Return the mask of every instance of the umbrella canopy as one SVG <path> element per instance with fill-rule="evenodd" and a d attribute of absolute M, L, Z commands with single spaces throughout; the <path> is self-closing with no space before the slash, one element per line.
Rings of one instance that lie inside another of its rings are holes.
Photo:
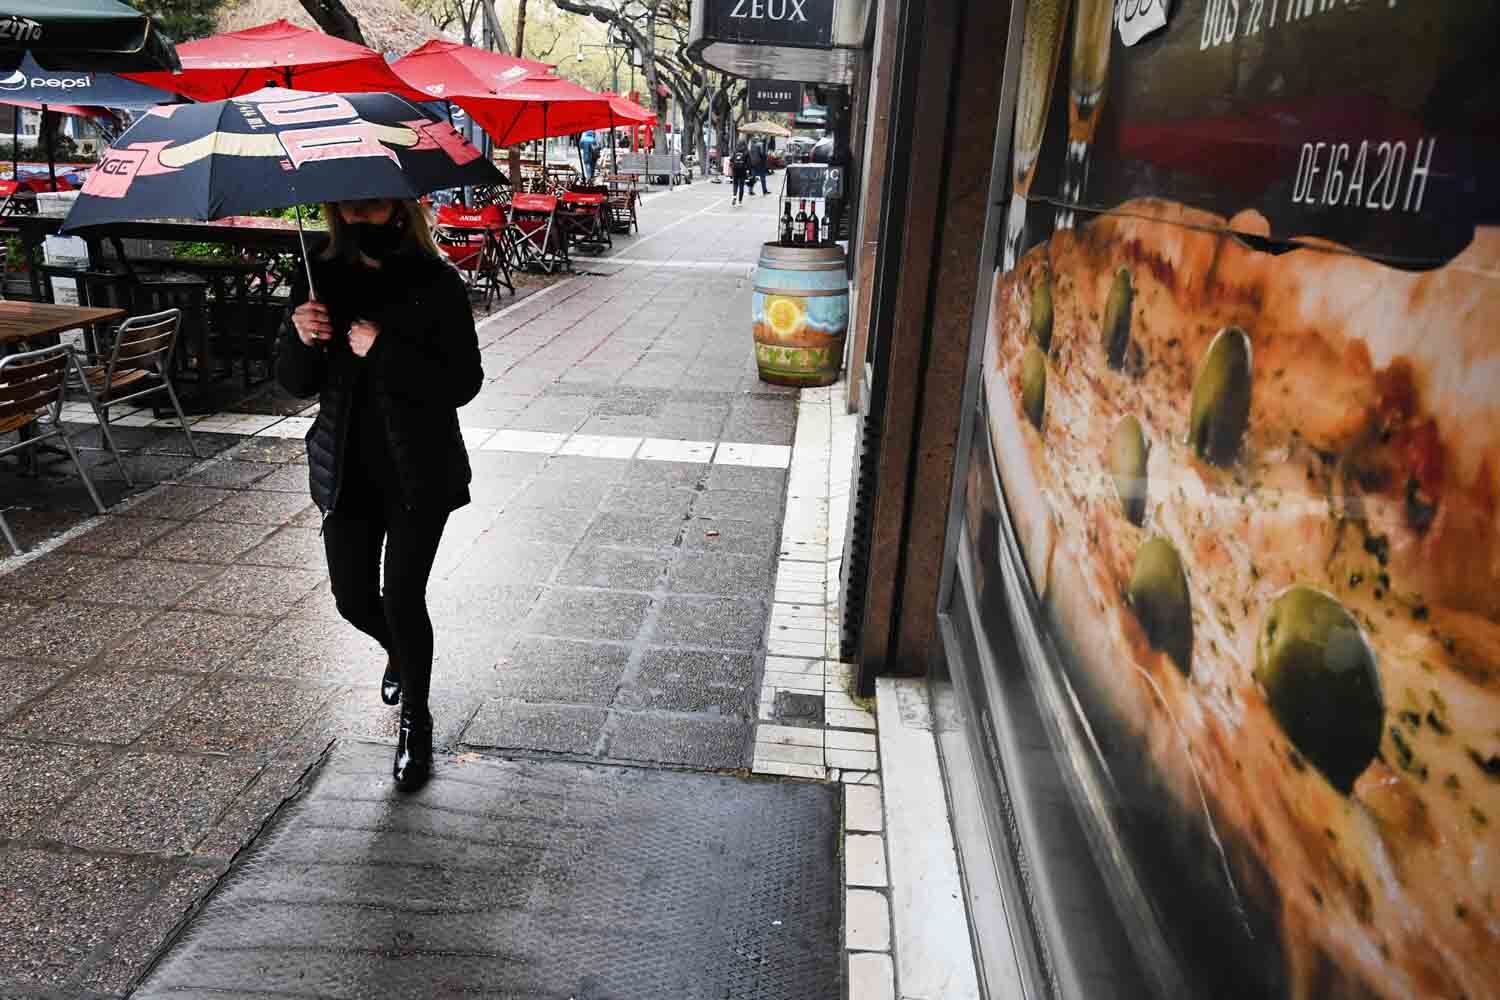
<path fill-rule="evenodd" d="M 453 98 L 490 134 L 496 146 L 510 146 L 548 137 L 573 134 L 587 129 L 608 127 L 614 120 L 615 113 L 610 99 L 559 77 L 549 75 L 524 77 L 496 95 L 478 98 L 465 96 Z"/>
<path fill-rule="evenodd" d="M 737 131 L 742 134 L 748 134 L 770 136 L 781 138 L 791 138 L 792 132 L 788 129 L 771 121 L 754 121 L 738 127 Z"/>
<path fill-rule="evenodd" d="M 408 84 L 433 98 L 453 100 L 460 96 L 477 97 L 493 96 L 528 76 L 549 76 L 554 69 L 553 65 L 445 41 L 433 39 L 392 64 L 393 70 Z"/>
<path fill-rule="evenodd" d="M 280 20 L 244 30 L 217 35 L 178 46 L 177 52 L 182 64 L 181 73 L 128 73 L 131 79 L 202 101 L 221 100 L 257 91 L 269 85 L 311 92 L 391 92 L 412 100 L 427 100 L 427 96 L 407 86 L 379 53 L 360 45 Z"/>
<path fill-rule="evenodd" d="M 610 91 L 604 91 L 601 95 L 609 100 L 615 123 L 622 125 L 638 125 L 642 124 L 653 125 L 657 124 L 657 116 L 652 112 L 627 98 Z"/>
<path fill-rule="evenodd" d="M 40 65 L 53 70 L 99 69 L 107 71 L 173 69 L 178 65 L 174 48 L 147 15 L 117 0 L 8 0 L 0 17 L 0 70 L 9 71 L 18 68 L 29 51 Z"/>
<path fill-rule="evenodd" d="M 12 72 L 0 76 L 0 102 L 36 106 L 47 105 L 55 108 L 65 104 L 104 107 L 147 107 L 174 101 L 174 93 L 108 73 L 86 71 L 45 71 L 29 53 Z"/>
<path fill-rule="evenodd" d="M 371 198 L 413 198 L 441 188 L 505 183 L 501 173 L 444 121 L 435 121 L 406 101 L 391 94 L 310 93 L 270 88 L 230 101 L 162 106 L 152 110 L 116 140 L 90 175 L 62 228 L 66 230 L 142 218 L 189 217 L 204 219 L 306 203 Z"/>

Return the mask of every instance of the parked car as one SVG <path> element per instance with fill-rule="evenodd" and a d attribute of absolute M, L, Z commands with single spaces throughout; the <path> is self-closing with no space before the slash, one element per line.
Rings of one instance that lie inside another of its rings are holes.
<path fill-rule="evenodd" d="M 786 141 L 783 152 L 787 163 L 797 163 L 806 162 L 815 141 L 811 138 L 800 136 L 794 136 Z"/>

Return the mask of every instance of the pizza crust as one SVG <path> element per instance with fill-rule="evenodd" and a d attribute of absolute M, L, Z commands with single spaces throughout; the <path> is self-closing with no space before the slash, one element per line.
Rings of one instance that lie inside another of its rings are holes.
<path fill-rule="evenodd" d="M 996 281 L 984 378 L 997 466 L 1031 578 L 1094 721 L 1117 751 L 1146 761 L 1146 787 L 1160 794 L 1186 830 L 1182 882 L 1229 892 L 1274 919 L 1291 995 L 1500 995 L 1500 971 L 1484 957 L 1500 950 L 1500 848 L 1489 822 L 1500 822 L 1500 788 L 1478 763 L 1500 752 L 1500 699 L 1491 668 L 1500 669 L 1500 552 L 1494 508 L 1500 470 L 1500 333 L 1483 318 L 1500 315 L 1500 233 L 1485 232 L 1449 267 L 1426 273 L 1402 272 L 1331 247 L 1265 255 L 1222 233 L 1223 219 L 1156 201 L 1099 219 L 1083 230 L 1060 232 Z M 1334 592 L 1364 626 L 1377 653 L 1387 716 L 1379 758 L 1344 796 L 1293 751 L 1253 677 L 1256 638 L 1266 607 L 1285 587 L 1301 581 Z M 1362 456 L 1388 410 L 1392 369 L 1409 369 L 1414 405 L 1397 430 L 1429 421 L 1446 456 L 1435 520 L 1419 533 L 1398 493 L 1353 486 L 1346 456 Z M 1200 464 L 1185 443 L 1193 377 L 1215 333 L 1229 324 L 1244 327 L 1253 342 L 1254 388 L 1245 454 L 1230 470 Z M 1166 536 L 1183 559 L 1193 608 L 1193 663 L 1187 676 L 1148 642 L 1123 594 L 1133 553 L 1150 533 Z M 1139 528 L 1123 519 L 1103 459 L 1110 430 L 1125 412 L 1138 416 L 1149 442 L 1147 523 Z M 1028 340 L 1029 290 L 1040 273 L 1051 273 L 1054 320 L 1043 428 L 1033 428 L 1020 407 L 1019 360 Z M 1099 329 L 1114 271 L 1122 265 L 1136 276 L 1132 334 L 1142 354 L 1123 374 L 1105 367 Z"/>

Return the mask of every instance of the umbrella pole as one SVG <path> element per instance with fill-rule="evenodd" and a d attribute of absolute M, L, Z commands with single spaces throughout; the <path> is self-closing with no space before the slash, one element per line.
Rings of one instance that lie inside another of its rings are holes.
<path fill-rule="evenodd" d="M 295 207 L 299 241 L 309 288 L 309 301 L 316 301 L 316 295 L 304 231 L 301 204 L 297 203 Z"/>
<path fill-rule="evenodd" d="M 18 137 L 19 131 L 18 127 L 21 110 L 19 107 L 13 107 L 13 134 L 12 138 L 13 162 L 12 180 L 19 181 L 18 155 Z"/>
<path fill-rule="evenodd" d="M 611 107 L 609 114 L 609 138 L 611 149 L 612 172 L 618 175 L 617 142 L 615 131 L 615 126 Z"/>
<path fill-rule="evenodd" d="M 44 104 L 42 108 L 41 126 L 46 135 L 46 140 L 49 172 L 50 190 L 56 192 L 55 152 L 52 123 L 48 121 L 48 107 Z"/>

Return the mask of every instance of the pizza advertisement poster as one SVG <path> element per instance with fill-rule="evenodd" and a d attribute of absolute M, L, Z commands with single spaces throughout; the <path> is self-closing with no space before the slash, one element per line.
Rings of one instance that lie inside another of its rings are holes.
<path fill-rule="evenodd" d="M 1500 26 L 1497 2 L 1417 3 L 1412 0 L 1181 0 L 1163 29 L 1127 49 L 1118 38 L 1110 0 L 1027 0 L 1007 196 L 982 364 L 985 437 L 1014 551 L 981 534 L 979 560 L 1015 560 L 1035 602 L 1020 626 L 1042 631 L 1118 802 L 1090 820 L 1117 833 L 1125 854 L 1109 860 L 1146 889 L 1146 918 L 1159 927 L 1197 996 L 1500 997 L 1500 275 L 1500 162 L 1494 160 L 1500 93 L 1493 85 Z"/>

